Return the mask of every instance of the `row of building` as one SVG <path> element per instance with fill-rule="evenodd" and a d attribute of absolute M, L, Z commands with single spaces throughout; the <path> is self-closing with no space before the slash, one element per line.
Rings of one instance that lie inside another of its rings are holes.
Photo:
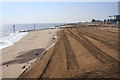
<path fill-rule="evenodd" d="M 118 3 L 118 15 L 110 16 L 109 15 L 109 19 L 105 19 L 104 22 L 105 23 L 120 23 L 120 0 Z"/>
<path fill-rule="evenodd" d="M 116 23 L 120 22 L 120 15 L 116 15 L 112 16 L 109 16 L 109 19 L 104 19 L 104 23 Z"/>

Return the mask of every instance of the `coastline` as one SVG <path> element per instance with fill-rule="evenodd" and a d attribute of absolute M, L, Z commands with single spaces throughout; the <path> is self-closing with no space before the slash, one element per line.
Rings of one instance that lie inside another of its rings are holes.
<path fill-rule="evenodd" d="M 57 34 L 56 34 L 59 29 L 47 29 L 49 30 L 45 29 L 47 30 L 32 31 L 28 32 L 28 34 L 26 35 L 20 40 L 14 43 L 14 45 L 7 47 L 2 49 L 2 66 L 1 65 L 0 67 L 2 67 L 2 74 L 2 78 L 16 78 L 28 68 L 37 58 L 43 54 L 43 52 L 56 43 L 57 39 Z"/>
<path fill-rule="evenodd" d="M 24 32 L 20 33 L 21 32 L 15 32 L 17 33 L 12 33 L 6 36 L 1 37 L 0 42 L 0 48 L 1 50 L 7 47 L 14 45 L 14 43 L 20 40 L 26 35 L 27 35 L 28 32 Z"/>

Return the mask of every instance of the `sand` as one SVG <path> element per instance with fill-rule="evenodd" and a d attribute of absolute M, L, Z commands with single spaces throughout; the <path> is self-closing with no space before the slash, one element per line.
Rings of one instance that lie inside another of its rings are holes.
<path fill-rule="evenodd" d="M 46 30 L 32 31 L 30 32 L 20 40 L 15 43 L 13 43 L 15 44 L 6 48 L 2 49 L 2 66 L 1 65 L 0 67 L 2 67 L 2 74 L 2 78 L 16 78 L 26 70 L 38 57 L 39 56 L 40 56 L 53 44 L 57 42 L 57 34 L 56 34 L 59 29 L 48 29 L 50 30 Z"/>
<path fill-rule="evenodd" d="M 41 59 L 37 59 L 35 63 L 18 78 L 36 78 L 40 79 L 43 78 L 47 79 L 68 78 L 119 78 L 119 72 L 118 67 L 120 63 L 118 59 L 118 34 L 117 32 L 113 32 L 90 27 L 83 27 L 79 28 L 75 28 L 65 29 L 61 31 L 58 33 L 59 37 L 59 41 L 51 48 L 47 51 Z"/>

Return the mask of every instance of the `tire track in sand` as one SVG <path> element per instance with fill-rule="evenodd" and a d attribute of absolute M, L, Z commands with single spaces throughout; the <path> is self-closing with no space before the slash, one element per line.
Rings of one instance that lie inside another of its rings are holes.
<path fill-rule="evenodd" d="M 38 80 L 41 79 L 42 79 L 42 78 L 46 73 L 47 69 L 49 66 L 49 64 L 50 66 L 52 61 L 51 60 L 52 58 L 56 53 L 59 49 L 60 47 L 59 48 L 60 41 L 58 41 L 55 45 L 55 46 L 53 50 L 52 54 L 49 59 L 46 66 L 45 67 L 43 71 Z M 59 35 L 60 37 L 60 34 Z"/>
<path fill-rule="evenodd" d="M 112 66 L 115 65 L 113 66 L 117 66 L 119 62 L 115 59 L 105 53 L 98 48 L 86 38 L 84 37 L 82 33 L 79 32 L 78 34 L 78 31 L 75 29 L 70 29 L 72 30 L 67 30 L 71 33 L 69 34 L 72 38 L 73 36 L 79 43 L 80 41 L 80 45 L 81 43 L 89 52 L 101 62 L 107 64 L 112 64 Z"/>
<path fill-rule="evenodd" d="M 52 64 L 56 62 L 53 62 L 53 60 L 55 57 L 59 56 L 59 57 L 61 56 L 55 54 L 58 54 L 58 51 L 60 50 L 61 46 L 60 45 L 62 40 L 64 48 L 63 50 L 65 50 L 65 53 L 64 54 L 66 54 L 66 61 L 67 65 L 66 66 L 67 70 L 72 69 L 78 69 L 79 67 L 78 63 L 75 57 L 74 53 L 72 49 L 72 47 L 66 35 L 65 33 L 64 35 L 64 31 L 61 31 L 59 34 L 60 38 L 56 45 L 55 46 L 52 54 L 43 72 L 40 76 L 39 79 L 41 79 L 45 77 L 50 77 L 55 75 L 53 75 L 48 72 L 52 70 L 49 70 L 53 68 L 50 68 L 50 66 L 54 65 Z M 59 53 L 60 55 L 61 54 L 63 53 Z M 52 57 L 54 56 L 54 58 Z"/>
<path fill-rule="evenodd" d="M 67 69 L 75 69 L 79 68 L 79 66 L 73 51 L 72 48 L 72 47 L 64 31 L 62 31 L 62 36 L 61 37 L 64 44 L 65 49 L 66 53 L 67 63 Z"/>
<path fill-rule="evenodd" d="M 118 42 L 114 40 L 113 39 L 111 43 L 111 40 L 98 35 L 88 32 L 87 32 L 83 30 L 79 29 L 78 32 L 80 32 L 85 35 L 94 39 L 101 42 L 102 43 L 116 50 L 118 50 L 118 45 L 117 47 L 118 43 Z M 113 44 L 113 42 L 114 42 L 114 43 Z"/>

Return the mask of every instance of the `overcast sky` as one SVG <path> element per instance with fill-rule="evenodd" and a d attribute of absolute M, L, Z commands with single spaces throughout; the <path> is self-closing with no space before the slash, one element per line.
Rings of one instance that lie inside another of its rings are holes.
<path fill-rule="evenodd" d="M 8 24 L 25 23 L 69 23 L 73 22 L 90 21 L 94 18 L 94 19 L 98 19 L 103 20 L 118 13 L 118 3 L 116 2 L 3 2 L 2 5 L 2 20 L 3 24 Z"/>

